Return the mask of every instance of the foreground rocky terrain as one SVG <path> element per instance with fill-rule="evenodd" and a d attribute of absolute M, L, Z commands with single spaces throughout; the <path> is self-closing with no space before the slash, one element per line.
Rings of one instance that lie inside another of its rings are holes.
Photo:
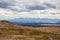
<path fill-rule="evenodd" d="M 11 23 L 7 21 L 0 21 L 0 40 L 60 40 L 60 28 L 58 27 L 52 27 L 54 26 L 50 27 L 38 27 L 34 28 L 34 27 L 23 26 Z"/>

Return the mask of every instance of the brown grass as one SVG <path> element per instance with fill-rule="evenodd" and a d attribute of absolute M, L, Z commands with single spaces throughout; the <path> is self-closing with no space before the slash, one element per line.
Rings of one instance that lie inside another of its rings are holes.
<path fill-rule="evenodd" d="M 24 26 L 14 24 L 7 22 L 0 22 L 0 40 L 60 40 L 60 33 L 59 35 L 60 31 L 60 28 L 58 27 L 38 27 L 36 28 Z"/>

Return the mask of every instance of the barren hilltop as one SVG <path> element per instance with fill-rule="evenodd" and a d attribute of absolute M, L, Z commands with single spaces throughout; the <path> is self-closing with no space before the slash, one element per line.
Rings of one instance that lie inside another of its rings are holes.
<path fill-rule="evenodd" d="M 0 40 L 60 40 L 60 28 L 58 27 L 31 27 L 19 25 L 13 23 L 3 20 L 4 21 L 0 21 Z"/>

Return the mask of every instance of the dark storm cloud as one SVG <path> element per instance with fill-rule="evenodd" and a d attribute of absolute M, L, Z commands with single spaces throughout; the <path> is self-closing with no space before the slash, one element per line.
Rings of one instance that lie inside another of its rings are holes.
<path fill-rule="evenodd" d="M 55 8 L 56 10 L 56 5 L 49 3 L 43 3 L 49 8 Z"/>
<path fill-rule="evenodd" d="M 36 5 L 28 7 L 28 9 L 33 10 L 42 10 L 46 9 L 46 7 L 38 5 Z"/>
<path fill-rule="evenodd" d="M 0 4 L 0 8 L 6 8 L 10 5 L 8 3 L 2 2 Z"/>
<path fill-rule="evenodd" d="M 12 5 L 6 2 L 0 2 L 0 8 L 8 8 L 8 6 Z"/>

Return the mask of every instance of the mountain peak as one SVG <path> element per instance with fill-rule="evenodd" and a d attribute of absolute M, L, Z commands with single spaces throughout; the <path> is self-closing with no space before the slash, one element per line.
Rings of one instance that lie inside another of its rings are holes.
<path fill-rule="evenodd" d="M 0 22 L 8 22 L 10 21 L 2 20 Z"/>
<path fill-rule="evenodd" d="M 14 26 L 14 24 L 10 22 L 5 20 L 1 20 L 0 23 L 0 28 L 5 28 L 9 27 L 9 28 Z"/>

